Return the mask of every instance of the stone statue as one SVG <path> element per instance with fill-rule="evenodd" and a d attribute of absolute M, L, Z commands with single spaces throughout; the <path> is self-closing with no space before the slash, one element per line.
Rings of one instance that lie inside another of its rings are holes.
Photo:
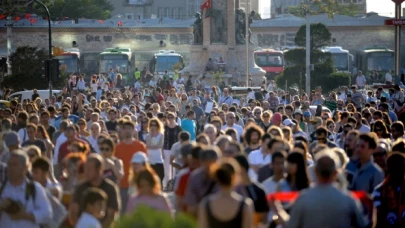
<path fill-rule="evenodd" d="M 252 33 L 250 29 L 251 24 L 252 24 L 256 13 L 255 11 L 251 11 L 251 12 L 248 18 L 248 40 L 250 44 L 254 44 L 253 43 L 251 40 Z"/>
<path fill-rule="evenodd" d="M 211 34 L 212 38 L 212 42 L 217 43 L 222 43 L 225 41 L 224 37 L 225 39 L 226 26 L 225 19 L 223 10 L 216 9 L 212 9 L 212 8 L 206 12 L 206 17 L 210 17 L 214 18 L 212 25 Z"/>
<path fill-rule="evenodd" d="M 237 9 L 235 13 L 235 36 L 236 44 L 245 44 L 245 26 L 246 28 L 245 21 L 245 17 L 244 13 L 242 9 Z"/>
<path fill-rule="evenodd" d="M 203 20 L 201 19 L 201 15 L 198 11 L 195 15 L 196 20 L 195 21 L 193 25 L 194 43 L 195 44 L 202 44 L 203 42 Z"/>

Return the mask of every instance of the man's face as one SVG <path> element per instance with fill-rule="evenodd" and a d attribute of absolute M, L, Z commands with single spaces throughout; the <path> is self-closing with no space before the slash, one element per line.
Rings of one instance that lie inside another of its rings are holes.
<path fill-rule="evenodd" d="M 404 134 L 398 131 L 394 128 L 392 128 L 391 131 L 392 137 L 395 139 L 402 137 L 402 134 Z"/>
<path fill-rule="evenodd" d="M 10 181 L 13 181 L 21 179 L 26 175 L 27 171 L 27 166 L 24 165 L 19 157 L 15 156 L 11 156 L 7 164 L 7 176 Z"/>
<path fill-rule="evenodd" d="M 40 121 L 42 125 L 47 125 L 49 123 L 49 119 L 50 117 L 46 114 L 45 114 L 40 117 Z"/>
<path fill-rule="evenodd" d="M 11 112 L 7 111 L 4 111 L 4 118 L 10 118 L 11 116 Z"/>
<path fill-rule="evenodd" d="M 371 155 L 371 154 L 375 151 L 370 148 L 369 149 L 369 144 L 363 140 L 360 139 L 359 141 L 358 139 L 355 148 L 355 153 L 357 157 L 361 160 L 365 160 L 369 159 Z"/>
<path fill-rule="evenodd" d="M 318 144 L 325 144 L 327 140 L 326 134 L 324 133 L 320 134 L 318 134 L 317 137 Z"/>
<path fill-rule="evenodd" d="M 43 183 L 47 181 L 47 174 L 49 173 L 42 171 L 42 170 L 38 168 L 34 168 L 33 170 L 32 168 L 32 176 L 35 182 L 36 181 L 40 183 Z"/>
<path fill-rule="evenodd" d="M 114 112 L 110 112 L 110 119 L 111 121 L 115 121 L 116 119 L 116 113 Z"/>
<path fill-rule="evenodd" d="M 280 151 L 284 151 L 284 147 L 283 143 L 279 142 L 275 143 L 274 143 L 271 148 L 269 148 L 271 154 L 273 154 L 275 152 Z"/>
<path fill-rule="evenodd" d="M 75 131 L 69 130 L 67 131 L 65 131 L 65 135 L 68 140 L 73 140 L 75 137 Z"/>
<path fill-rule="evenodd" d="M 252 144 L 257 144 L 259 141 L 259 136 L 257 132 L 253 132 L 251 135 L 251 139 L 250 140 Z"/>
<path fill-rule="evenodd" d="M 269 110 L 270 106 L 270 104 L 266 101 L 264 102 L 263 103 L 263 109 L 265 110 Z"/>
<path fill-rule="evenodd" d="M 286 114 L 287 116 L 291 116 L 292 114 L 292 110 L 290 109 L 285 109 Z"/>
<path fill-rule="evenodd" d="M 62 115 L 63 118 L 66 119 L 68 118 L 70 113 L 69 112 L 68 110 L 67 110 L 63 112 Z"/>
<path fill-rule="evenodd" d="M 134 129 L 130 126 L 125 126 L 122 128 L 123 134 L 123 136 L 126 138 L 132 138 L 132 134 Z"/>
<path fill-rule="evenodd" d="M 95 166 L 95 162 L 91 160 L 90 160 L 86 162 L 84 167 L 85 175 L 87 181 L 91 181 L 97 179 L 100 175 L 99 170 L 97 170 Z"/>
<path fill-rule="evenodd" d="M 338 109 L 342 109 L 344 104 L 343 105 L 343 101 L 338 101 L 337 104 Z"/>
<path fill-rule="evenodd" d="M 27 130 L 27 134 L 29 138 L 35 138 L 36 134 L 36 130 L 31 127 L 28 127 Z"/>
<path fill-rule="evenodd" d="M 227 124 L 229 125 L 233 125 L 235 121 L 235 116 L 231 114 L 228 114 L 226 117 Z"/>
<path fill-rule="evenodd" d="M 272 161 L 272 165 L 273 171 L 275 174 L 283 174 L 285 170 L 285 159 L 280 157 L 277 157 L 276 159 Z"/>

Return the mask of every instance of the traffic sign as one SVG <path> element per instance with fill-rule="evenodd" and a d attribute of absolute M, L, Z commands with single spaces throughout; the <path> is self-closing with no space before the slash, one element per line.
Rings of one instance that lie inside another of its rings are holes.
<path fill-rule="evenodd" d="M 405 0 L 391 0 L 395 3 L 398 4 L 402 4 Z"/>
<path fill-rule="evenodd" d="M 394 25 L 396 26 L 405 25 L 405 19 L 388 19 L 386 20 L 385 21 L 385 25 Z"/>

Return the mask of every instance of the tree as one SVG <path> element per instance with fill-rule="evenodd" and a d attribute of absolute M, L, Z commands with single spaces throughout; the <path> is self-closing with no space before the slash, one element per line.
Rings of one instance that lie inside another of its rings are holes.
<path fill-rule="evenodd" d="M 322 23 L 319 23 L 315 24 L 311 24 L 310 27 L 310 33 L 311 41 L 310 39 L 311 51 L 312 51 L 329 45 L 331 41 L 331 34 L 327 27 L 323 24 Z M 295 42 L 298 46 L 305 47 L 306 45 L 306 26 L 302 25 L 298 31 L 295 37 Z"/>
<path fill-rule="evenodd" d="M 330 18 L 333 18 L 334 14 L 338 14 L 348 16 L 354 16 L 362 12 L 359 7 L 352 3 L 350 4 L 340 5 L 339 1 L 333 0 L 313 0 L 310 5 L 309 8 L 310 15 L 315 15 L 327 13 Z M 286 12 L 295 16 L 300 17 L 305 17 L 306 5 L 307 4 L 302 4 L 300 5 L 287 7 Z"/>
<path fill-rule="evenodd" d="M 44 77 L 44 61 L 48 59 L 48 55 L 46 50 L 35 47 L 26 46 L 22 46 L 17 48 L 15 52 L 11 54 L 10 58 L 11 64 L 12 75 L 5 77 L 2 83 L 3 86 L 11 88 L 15 90 L 32 89 L 34 88 L 39 89 L 44 89 L 48 88 L 48 84 Z M 54 88 L 59 88 L 63 87 L 66 83 L 68 76 L 62 69 L 61 75 L 61 79 L 53 83 Z"/>
<path fill-rule="evenodd" d="M 50 8 L 51 18 L 62 18 L 66 17 L 71 18 L 81 18 L 102 19 L 107 19 L 111 17 L 111 13 L 114 9 L 113 5 L 107 0 L 55 0 L 53 4 Z"/>

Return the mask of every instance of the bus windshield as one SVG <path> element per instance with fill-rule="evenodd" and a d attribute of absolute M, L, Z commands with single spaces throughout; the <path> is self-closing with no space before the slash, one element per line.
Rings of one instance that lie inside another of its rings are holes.
<path fill-rule="evenodd" d="M 255 60 L 256 64 L 260 67 L 279 67 L 284 66 L 283 54 L 279 53 L 255 53 Z"/>
<path fill-rule="evenodd" d="M 349 70 L 348 57 L 349 59 L 348 53 L 332 53 L 332 56 L 334 64 L 334 68 L 335 68 L 339 71 L 347 71 Z"/>
<path fill-rule="evenodd" d="M 370 71 L 374 70 L 381 71 L 385 71 L 392 70 L 395 68 L 394 65 L 395 61 L 394 60 L 394 53 L 390 52 L 374 52 L 376 53 L 372 53 L 368 54 L 367 63 L 369 72 Z"/>
<path fill-rule="evenodd" d="M 118 72 L 123 73 L 128 73 L 128 60 L 124 60 L 100 60 L 99 63 L 99 73 L 105 73 L 109 72 L 111 68 L 115 71 L 118 70 Z"/>
<path fill-rule="evenodd" d="M 179 62 L 181 62 L 181 60 L 180 56 L 157 56 L 156 59 L 156 70 L 154 71 L 160 72 L 164 72 L 165 70 L 172 71 L 173 71 L 173 66 L 177 64 Z"/>
<path fill-rule="evenodd" d="M 78 59 L 76 58 L 72 58 L 68 59 L 66 58 L 64 59 L 59 59 L 59 62 L 61 69 L 67 68 L 65 70 L 66 73 L 75 73 L 79 72 L 78 65 Z"/>

